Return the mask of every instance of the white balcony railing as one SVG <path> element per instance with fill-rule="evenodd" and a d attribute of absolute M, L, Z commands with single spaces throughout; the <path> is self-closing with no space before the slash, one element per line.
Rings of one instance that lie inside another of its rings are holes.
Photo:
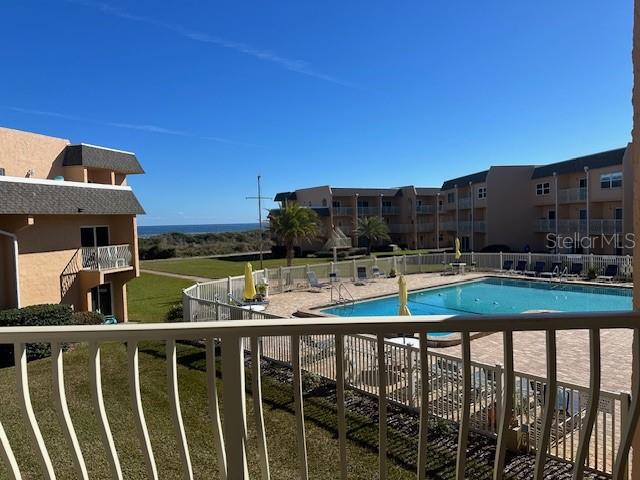
<path fill-rule="evenodd" d="M 432 205 L 420 205 L 416 206 L 416 213 L 421 214 L 433 214 L 435 211 L 435 207 Z"/>
<path fill-rule="evenodd" d="M 376 207 L 360 207 L 360 205 L 357 209 L 358 211 L 358 215 L 361 216 L 377 216 L 379 212 L 378 208 Z"/>
<path fill-rule="evenodd" d="M 439 225 L 440 232 L 441 231 L 456 231 L 456 222 L 454 221 L 441 221 Z"/>
<path fill-rule="evenodd" d="M 475 221 L 474 222 L 474 231 L 476 232 L 485 233 L 487 229 L 486 228 L 486 221 L 482 220 L 477 220 Z"/>
<path fill-rule="evenodd" d="M 395 206 L 383 206 L 382 209 L 382 214 L 385 215 L 399 215 L 400 213 L 400 208 Z"/>
<path fill-rule="evenodd" d="M 419 222 L 417 225 L 417 231 L 420 232 L 431 232 L 435 231 L 435 223 L 433 222 Z"/>
<path fill-rule="evenodd" d="M 504 477 L 505 457 L 510 427 L 520 411 L 523 383 L 540 393 L 534 400 L 527 396 L 528 405 L 538 409 L 538 416 L 531 425 L 536 462 L 527 478 L 541 478 L 546 460 L 558 450 L 554 445 L 567 427 L 572 429 L 570 454 L 574 463 L 574 478 L 582 478 L 582 469 L 594 467 L 589 443 L 605 448 L 611 462 L 606 468 L 617 478 L 623 478 L 633 437 L 640 415 L 640 385 L 633 388 L 631 405 L 625 417 L 615 416 L 616 430 L 608 445 L 597 438 L 604 434 L 593 427 L 602 423 L 601 405 L 612 398 L 598 388 L 601 377 L 600 350 L 600 329 L 631 329 L 638 338 L 639 313 L 534 314 L 498 316 L 372 317 L 284 319 L 226 306 L 228 320 L 186 324 L 136 324 L 107 326 L 45 327 L 6 327 L 0 330 L 0 343 L 13 345 L 20 406 L 25 415 L 24 428 L 34 439 L 34 455 L 40 460 L 45 478 L 55 478 L 60 459 L 52 461 L 50 452 L 68 455 L 76 471 L 86 472 L 87 461 L 76 435 L 73 418 L 66 399 L 63 343 L 88 344 L 89 360 L 86 374 L 97 420 L 97 428 L 113 478 L 129 478 L 130 474 L 120 459 L 132 455 L 131 450 L 119 450 L 112 431 L 130 420 L 108 417 L 103 391 L 111 387 L 101 382 L 101 345 L 110 341 L 127 345 L 129 385 L 139 451 L 151 478 L 176 475 L 158 469 L 149 432 L 141 399 L 138 342 L 153 340 L 166 344 L 167 393 L 182 476 L 193 479 L 187 431 L 184 424 L 179 392 L 176 342 L 203 340 L 208 382 L 207 392 L 214 448 L 222 478 L 245 480 L 249 445 L 244 432 L 248 422 L 254 423 L 257 434 L 257 463 L 261 472 L 270 472 L 269 451 L 279 446 L 268 444 L 264 428 L 264 407 L 261 400 L 261 362 L 251 361 L 252 417 L 246 415 L 244 351 L 270 358 L 280 355 L 292 367 L 293 408 L 297 426 L 295 436 L 298 478 L 308 478 L 307 445 L 301 371 L 322 364 L 322 375 L 335 381 L 339 456 L 335 460 L 335 478 L 347 478 L 347 388 L 352 388 L 349 378 L 362 378 L 354 368 L 367 368 L 371 378 L 367 388 L 378 396 L 380 478 L 385 478 L 389 442 L 387 426 L 389 402 L 397 402 L 398 389 L 412 388 L 412 401 L 420 413 L 416 469 L 424 474 L 429 456 L 428 418 L 450 410 L 459 427 L 455 477 L 460 480 L 466 478 L 468 436 L 475 423 L 491 420 L 497 434 L 497 449 L 492 461 L 496 480 Z M 575 389 L 557 380 L 557 331 L 589 330 L 591 388 L 576 390 L 585 397 L 573 403 L 579 411 L 559 430 L 558 415 L 572 414 L 558 411 L 559 395 Z M 52 398 L 66 443 L 50 448 L 41 432 L 30 400 L 26 347 L 27 343 L 52 343 L 54 393 Z M 522 331 L 546 331 L 547 378 L 522 377 L 514 369 L 513 334 Z M 504 367 L 479 366 L 471 361 L 470 337 L 474 332 L 502 332 Z M 461 358 L 442 357 L 427 348 L 427 333 L 458 332 L 461 338 Z M 21 467 L 14 455 L 11 440 L 0 426 L 0 446 L 10 478 L 21 478 Z M 399 331 L 416 334 L 420 338 L 419 347 L 405 350 L 401 360 L 395 345 L 384 340 Z M 219 359 L 224 386 L 220 403 L 215 381 Z M 349 363 L 346 359 L 355 352 L 367 355 L 366 365 Z M 491 404 L 478 405 L 481 391 L 492 391 Z M 475 414 L 481 407 L 492 411 L 484 417 Z M 640 339 L 636 340 L 633 354 L 640 355 Z M 307 362 L 310 352 L 323 361 Z M 438 387 L 446 380 L 446 397 Z M 218 344 L 221 348 L 221 359 L 215 358 Z"/>
<path fill-rule="evenodd" d="M 130 245 L 126 244 L 124 245 L 119 245 L 95 247 L 84 247 L 80 248 L 83 270 L 89 270 L 101 271 L 124 268 L 132 266 L 132 254 Z"/>
<path fill-rule="evenodd" d="M 578 203 L 585 202 L 587 197 L 587 192 L 586 188 L 571 188 L 567 189 L 558 189 L 558 201 L 561 203 Z"/>
<path fill-rule="evenodd" d="M 555 219 L 538 219 L 534 221 L 534 231 L 539 232 L 554 232 L 556 227 Z"/>
<path fill-rule="evenodd" d="M 592 219 L 589 223 L 590 229 L 590 233 L 595 235 L 604 234 L 612 234 L 623 233 L 623 221 L 618 219 Z"/>
<path fill-rule="evenodd" d="M 353 208 L 351 207 L 333 207 L 333 215 L 336 216 L 352 216 L 353 214 Z"/>
<path fill-rule="evenodd" d="M 472 198 L 470 197 L 459 197 L 458 207 L 462 209 L 467 209 L 471 208 L 472 202 Z"/>

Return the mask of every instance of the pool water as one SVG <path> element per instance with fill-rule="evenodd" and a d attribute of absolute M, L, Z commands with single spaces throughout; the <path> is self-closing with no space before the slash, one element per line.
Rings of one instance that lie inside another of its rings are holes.
<path fill-rule="evenodd" d="M 486 278 L 443 287 L 436 287 L 409 294 L 408 306 L 413 315 L 503 314 L 512 313 L 520 313 L 531 310 L 550 310 L 567 312 L 622 311 L 632 310 L 632 293 L 630 288 L 595 286 L 512 279 Z M 399 299 L 397 295 L 372 300 L 356 302 L 352 304 L 323 309 L 321 312 L 338 316 L 388 316 L 397 315 L 399 307 Z"/>

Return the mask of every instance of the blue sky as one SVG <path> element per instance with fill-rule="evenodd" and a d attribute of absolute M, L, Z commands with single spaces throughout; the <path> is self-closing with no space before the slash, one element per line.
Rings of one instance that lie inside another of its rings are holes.
<path fill-rule="evenodd" d="M 136 152 L 148 174 L 130 180 L 147 211 L 140 224 L 224 223 L 253 221 L 257 207 L 244 196 L 255 195 L 255 175 L 262 174 L 264 194 L 315 185 L 354 186 L 440 185 L 442 180 L 500 164 L 546 163 L 625 145 L 630 137 L 632 1 L 575 0 L 523 2 L 510 0 L 390 2 L 298 1 L 267 2 L 139 1 L 46 0 L 7 0 L 0 18 L 1 68 L 0 83 L 0 125 Z"/>

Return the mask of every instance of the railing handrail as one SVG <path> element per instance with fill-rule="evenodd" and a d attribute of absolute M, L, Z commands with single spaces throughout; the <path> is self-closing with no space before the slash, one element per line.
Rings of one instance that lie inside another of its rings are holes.
<path fill-rule="evenodd" d="M 320 334 L 351 334 L 360 333 L 383 334 L 401 331 L 410 331 L 420 334 L 431 332 L 457 332 L 464 333 L 500 331 L 504 332 L 533 331 L 585 330 L 590 328 L 627 329 L 637 328 L 640 312 L 618 312 L 548 313 L 495 315 L 483 317 L 481 323 L 476 315 L 442 316 L 425 316 L 351 317 L 347 319 L 340 317 L 278 318 L 253 320 L 227 320 L 187 323 L 97 325 L 87 326 L 3 327 L 0 331 L 0 343 L 15 343 L 108 341 L 122 341 L 138 339 L 142 336 L 146 339 L 191 339 L 209 336 L 233 335 L 246 336 L 273 336 L 297 334 L 303 335 Z"/>

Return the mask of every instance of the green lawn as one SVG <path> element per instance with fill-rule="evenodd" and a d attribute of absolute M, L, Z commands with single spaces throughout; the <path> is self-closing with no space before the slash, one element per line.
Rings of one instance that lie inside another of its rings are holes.
<path fill-rule="evenodd" d="M 243 275 L 246 262 L 246 259 L 194 258 L 177 258 L 177 259 L 154 261 L 145 261 L 141 262 L 141 269 L 181 274 L 209 278 L 219 278 L 230 276 Z M 317 263 L 325 263 L 330 261 L 330 259 L 324 258 L 296 258 L 293 265 L 301 265 Z M 266 259 L 263 263 L 265 268 L 275 268 L 286 265 L 286 259 Z M 259 260 L 251 260 L 252 265 L 255 270 L 259 269 Z"/>
<path fill-rule="evenodd" d="M 140 277 L 127 283 L 129 319 L 130 321 L 151 322 L 161 322 L 165 320 L 165 316 L 169 308 L 174 304 L 181 303 L 182 299 L 182 290 L 192 285 L 193 281 L 157 275 L 141 273 Z"/>
<path fill-rule="evenodd" d="M 178 369 L 180 396 L 184 422 L 193 464 L 195 478 L 218 478 L 212 428 L 207 414 L 206 391 L 206 376 L 203 370 L 204 360 L 203 350 L 192 346 L 178 345 Z M 179 456 L 167 399 L 166 366 L 163 347 L 154 343 L 141 344 L 140 367 L 142 400 L 152 445 L 161 478 L 172 479 L 181 477 Z M 116 447 L 119 452 L 125 479 L 147 479 L 135 429 L 128 390 L 126 349 L 122 344 L 105 344 L 102 351 L 103 388 L 106 408 Z M 87 465 L 89 478 L 111 478 L 104 450 L 101 443 L 90 397 L 87 373 L 89 360 L 86 348 L 80 347 L 65 354 L 65 386 L 71 415 Z M 76 478 L 61 429 L 58 424 L 51 392 L 51 369 L 50 358 L 30 363 L 28 367 L 33 406 L 58 478 L 65 479 Z M 267 380 L 266 398 L 271 390 L 281 397 L 274 403 L 267 402 L 264 416 L 268 442 L 272 478 L 280 480 L 296 479 L 296 448 L 294 416 L 290 413 L 291 401 L 283 398 L 282 390 L 269 389 Z M 14 368 L 0 369 L 0 385 L 4 386 L 0 417 L 23 473 L 23 479 L 43 479 L 19 406 L 17 395 Z M 306 424 L 311 478 L 325 479 L 337 477 L 338 446 L 334 434 L 308 420 Z M 348 443 L 349 478 L 366 479 L 377 478 L 377 456 L 371 449 Z M 259 478 L 255 430 L 253 426 L 251 404 L 249 400 L 247 413 L 249 420 L 249 464 L 252 478 Z M 413 479 L 415 474 L 391 464 L 389 479 Z M 4 465 L 0 461 L 0 478 L 9 478 Z M 335 415 L 325 412 L 325 416 Z"/>

